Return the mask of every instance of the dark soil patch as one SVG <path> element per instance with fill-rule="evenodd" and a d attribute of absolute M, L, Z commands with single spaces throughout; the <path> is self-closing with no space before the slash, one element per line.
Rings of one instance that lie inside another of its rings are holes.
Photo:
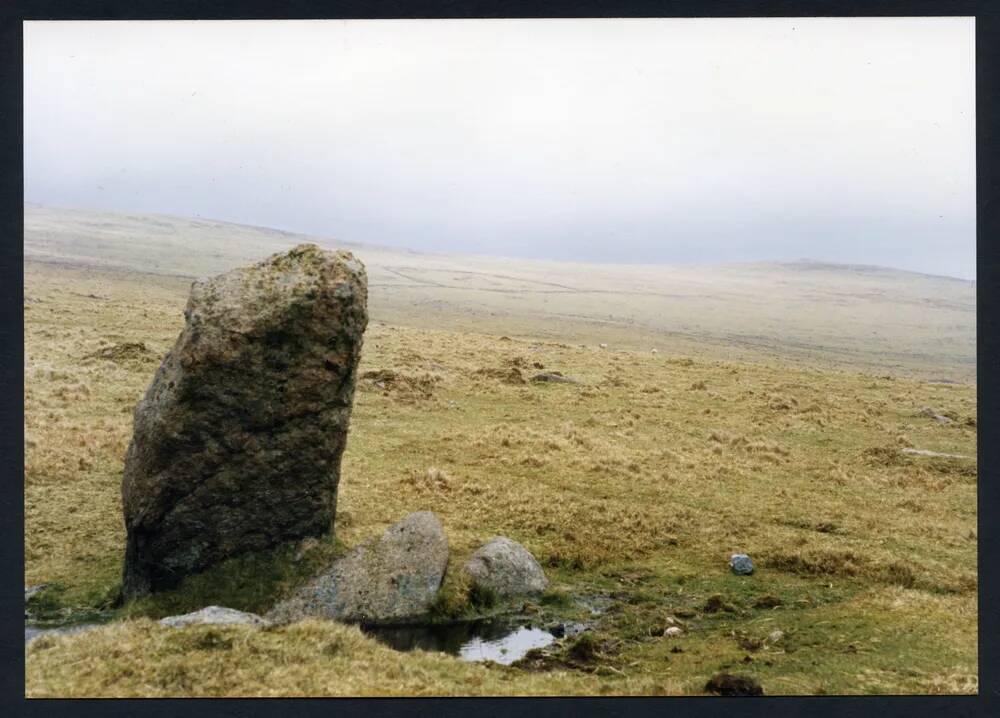
<path fill-rule="evenodd" d="M 754 608 L 765 609 L 772 609 L 782 605 L 783 601 L 779 598 L 770 594 L 768 594 L 758 598 L 753 604 Z"/>
<path fill-rule="evenodd" d="M 387 369 L 380 369 L 367 371 L 361 374 L 360 388 L 364 390 L 380 390 L 385 393 L 396 392 L 413 397 L 422 398 L 430 398 L 441 378 L 431 374 L 410 375 Z"/>
<path fill-rule="evenodd" d="M 724 696 L 764 696 L 763 688 L 757 680 L 749 676 L 724 673 L 717 673 L 705 684 L 705 691 L 711 693 Z"/>
<path fill-rule="evenodd" d="M 88 358 L 108 360 L 119 364 L 148 361 L 156 358 L 154 352 L 147 347 L 144 342 L 124 342 L 105 347 L 83 357 Z"/>
<path fill-rule="evenodd" d="M 504 383 L 512 385 L 522 385 L 527 382 L 517 365 L 512 365 L 505 368 L 483 368 L 476 370 L 475 374 L 477 375 L 496 379 Z"/>
<path fill-rule="evenodd" d="M 727 602 L 723 596 L 719 594 L 716 594 L 709 597 L 702 609 L 704 613 L 734 612 L 737 610 L 735 606 Z"/>
<path fill-rule="evenodd" d="M 872 447 L 862 452 L 862 456 L 866 463 L 877 466 L 890 466 L 907 465 L 911 463 L 904 454 L 895 447 L 887 446 L 881 447 Z"/>
<path fill-rule="evenodd" d="M 583 383 L 578 380 L 564 375 L 560 372 L 556 371 L 535 374 L 531 380 L 535 382 L 563 383 L 578 384 Z"/>

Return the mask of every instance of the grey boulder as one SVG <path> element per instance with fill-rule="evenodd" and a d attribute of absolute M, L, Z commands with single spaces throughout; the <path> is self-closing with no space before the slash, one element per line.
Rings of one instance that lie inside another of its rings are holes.
<path fill-rule="evenodd" d="M 752 561 L 748 555 L 744 554 L 732 554 L 729 564 L 733 572 L 738 575 L 749 575 L 753 573 L 754 569 Z"/>
<path fill-rule="evenodd" d="M 185 312 L 185 326 L 135 410 L 133 436 L 125 458 L 121 497 L 127 534 L 122 589 L 126 599 L 173 586 L 186 577 L 232 556 L 332 531 L 342 452 L 346 441 L 363 334 L 367 323 L 367 281 L 363 265 L 348 252 L 328 252 L 314 245 L 301 245 L 251 266 L 193 284 Z"/>
<path fill-rule="evenodd" d="M 310 617 L 374 624 L 403 624 L 415 622 L 427 615 L 443 580 L 449 556 L 448 542 L 439 519 L 431 512 L 423 511 L 411 514 L 385 531 L 378 540 L 360 546 L 335 562 L 287 600 L 274 607 L 267 615 L 267 619 L 283 623 Z"/>
<path fill-rule="evenodd" d="M 256 614 L 244 612 L 229 608 L 217 606 L 209 606 L 197 611 L 186 614 L 167 617 L 162 619 L 158 622 L 163 625 L 178 628 L 191 625 L 241 625 L 264 626 L 269 623 Z"/>
<path fill-rule="evenodd" d="M 492 539 L 473 554 L 463 568 L 477 585 L 493 590 L 499 596 L 504 597 L 535 594 L 544 591 L 548 585 L 548 581 L 539 563 L 526 548 L 517 542 L 505 537 L 498 536 Z"/>

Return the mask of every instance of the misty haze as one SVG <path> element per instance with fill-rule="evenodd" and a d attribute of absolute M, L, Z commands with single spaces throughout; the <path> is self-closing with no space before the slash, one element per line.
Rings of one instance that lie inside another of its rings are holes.
<path fill-rule="evenodd" d="M 429 695 L 688 695 L 977 693 L 977 480 L 974 19 L 968 18 L 779 19 L 165 22 L 26 22 L 24 192 L 26 694 L 30 697 Z"/>

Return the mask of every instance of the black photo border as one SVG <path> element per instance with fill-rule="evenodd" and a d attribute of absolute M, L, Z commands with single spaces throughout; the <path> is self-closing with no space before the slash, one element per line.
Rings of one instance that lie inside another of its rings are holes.
<path fill-rule="evenodd" d="M 1000 538 L 1000 446 L 997 380 L 991 370 L 1000 368 L 997 324 L 1000 277 L 1000 144 L 997 137 L 1000 99 L 1000 0 L 533 0 L 319 1 L 315 0 L 0 0 L 0 638 L 0 716 L 113 716 L 317 716 L 366 715 L 383 716 L 565 716 L 612 715 L 643 716 L 835 716 L 1000 716 L 1000 648 L 1000 593 L 998 589 Z M 22 627 L 24 550 L 23 431 L 23 20 L 297 19 L 410 18 L 741 17 L 861 17 L 865 16 L 974 16 L 976 20 L 977 162 L 977 273 L 979 676 L 979 696 L 825 696 L 738 698 L 709 697 L 213 699 L 25 699 Z"/>

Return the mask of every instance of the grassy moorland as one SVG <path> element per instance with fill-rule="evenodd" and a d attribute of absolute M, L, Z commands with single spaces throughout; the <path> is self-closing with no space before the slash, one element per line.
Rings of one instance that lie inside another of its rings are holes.
<path fill-rule="evenodd" d="M 391 289 L 379 283 L 379 250 L 373 250 L 372 319 L 366 338 L 339 498 L 337 536 L 305 551 L 294 545 L 228 562 L 163 594 L 114 609 L 124 542 L 119 490 L 132 409 L 179 331 L 189 278 L 134 270 L 135 255 L 118 265 L 32 254 L 39 232 L 26 238 L 25 301 L 25 584 L 48 584 L 32 601 L 36 614 L 63 621 L 121 618 L 85 634 L 38 637 L 26 650 L 28 696 L 685 694 L 701 692 L 708 677 L 721 670 L 755 676 L 768 694 L 973 692 L 977 691 L 976 460 L 908 454 L 906 447 L 975 457 L 976 403 L 968 353 L 974 325 L 960 298 L 935 293 L 925 306 L 926 325 L 888 353 L 856 324 L 877 321 L 870 315 L 814 327 L 806 342 L 762 321 L 757 344 L 726 345 L 726 324 L 751 310 L 733 304 L 730 317 L 705 318 L 705 334 L 595 323 L 592 307 L 575 320 L 540 311 L 541 297 L 471 289 L 465 300 L 442 288 L 440 303 L 397 300 L 405 292 L 434 293 L 426 286 Z M 453 558 L 436 610 L 443 618 L 475 611 L 458 569 L 472 550 L 496 533 L 519 540 L 539 558 L 553 582 L 549 592 L 523 608 L 541 619 L 589 617 L 588 601 L 606 606 L 587 640 L 567 640 L 559 652 L 510 667 L 464 663 L 440 653 L 397 653 L 348 626 L 315 621 L 256 631 L 244 627 L 168 629 L 150 620 L 212 603 L 262 612 L 333 555 L 374 535 L 412 510 L 436 511 L 448 532 Z M 905 307 L 931 285 L 884 277 L 879 302 L 903 310 L 881 316 L 885 335 L 904 334 L 891 320 L 911 321 Z M 737 550 L 751 554 L 759 568 L 751 578 L 731 575 L 726 560 Z M 542 369 L 576 377 L 582 384 L 535 384 L 529 378 Z M 839 356 L 823 354 L 823 335 L 850 337 Z M 932 330 L 949 322 L 956 339 L 946 347 Z M 685 628 L 680 638 L 662 635 L 673 620 Z M 869 271 L 842 283 L 877 281 Z M 523 311 L 503 302 L 528 301 Z M 921 414 L 925 406 L 948 421 Z"/>

